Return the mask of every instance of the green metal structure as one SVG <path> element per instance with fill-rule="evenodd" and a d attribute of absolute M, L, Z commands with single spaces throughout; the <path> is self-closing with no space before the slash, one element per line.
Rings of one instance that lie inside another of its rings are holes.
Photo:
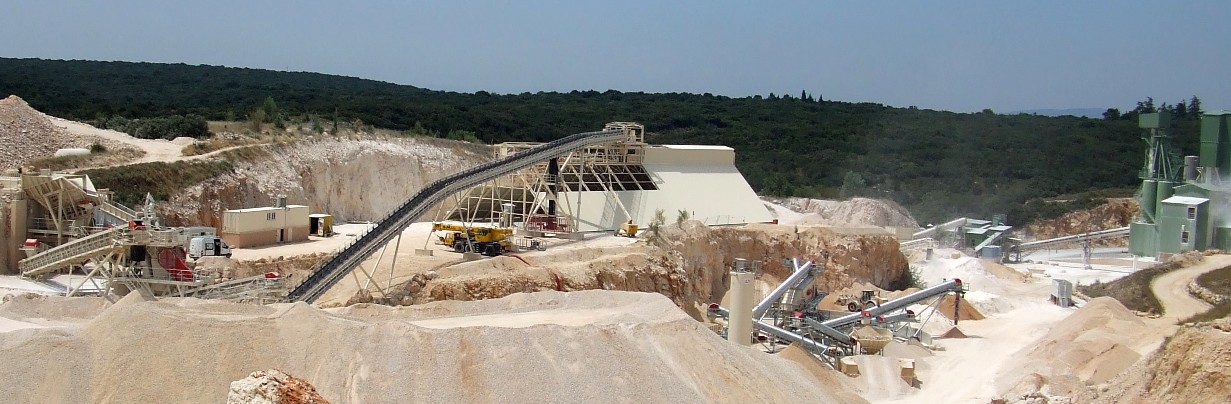
<path fill-rule="evenodd" d="M 1212 248 L 1226 249 L 1231 246 L 1231 217 L 1215 217 L 1231 214 L 1231 197 L 1220 182 L 1231 173 L 1231 134 L 1228 129 L 1231 122 L 1231 111 L 1208 113 L 1201 118 L 1200 154 L 1196 159 L 1200 174 L 1197 178 L 1182 179 L 1182 161 L 1171 146 L 1171 139 L 1166 130 L 1170 123 L 1168 114 L 1141 114 L 1138 125 L 1146 131 L 1143 138 L 1149 146 L 1141 173 L 1142 185 L 1136 196 L 1142 211 L 1130 226 L 1130 250 L 1134 255 L 1156 257 L 1160 255 Z"/>

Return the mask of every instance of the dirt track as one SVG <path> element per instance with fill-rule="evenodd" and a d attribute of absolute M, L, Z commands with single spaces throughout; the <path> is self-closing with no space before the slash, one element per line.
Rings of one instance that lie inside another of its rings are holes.
<path fill-rule="evenodd" d="M 1153 280 L 1150 286 L 1164 308 L 1164 315 L 1161 319 L 1173 324 L 1177 321 L 1208 310 L 1210 305 L 1190 295 L 1187 290 L 1187 285 L 1193 281 L 1197 276 L 1216 269 L 1231 266 L 1231 255 L 1212 255 L 1204 258 L 1200 264 L 1179 269 L 1160 276 Z"/>
<path fill-rule="evenodd" d="M 140 139 L 118 131 L 97 128 L 91 125 L 49 116 L 49 120 L 56 126 L 60 127 L 73 134 L 85 136 L 95 136 L 121 143 L 143 150 L 146 154 L 137 160 L 127 164 L 154 162 L 169 162 L 185 160 L 194 160 L 208 158 L 229 150 L 252 146 L 246 145 L 231 146 L 200 155 L 184 156 L 182 151 L 190 142 L 155 139 Z"/>

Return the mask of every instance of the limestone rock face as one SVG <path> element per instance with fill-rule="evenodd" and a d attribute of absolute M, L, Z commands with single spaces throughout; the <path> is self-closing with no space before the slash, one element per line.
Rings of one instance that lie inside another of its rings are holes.
<path fill-rule="evenodd" d="M 567 291 L 596 289 L 653 292 L 668 296 L 691 315 L 698 316 L 697 305 L 721 301 L 729 285 L 728 272 L 735 257 L 763 261 L 761 280 L 773 285 L 788 277 L 792 269 L 782 261 L 793 257 L 824 264 L 824 270 L 813 284 L 822 290 L 837 290 L 859 283 L 869 283 L 885 289 L 904 274 L 908 265 L 894 237 L 883 233 L 861 234 L 840 234 L 825 228 L 772 225 L 757 225 L 712 228 L 695 221 L 664 228 L 658 236 L 636 245 L 625 247 L 549 250 L 546 254 L 516 258 L 506 256 L 455 265 L 450 270 L 458 276 L 445 276 L 423 283 L 412 281 L 396 287 L 395 294 L 405 294 L 417 303 L 442 300 L 478 300 L 496 298 L 515 293 L 549 290 Z"/>

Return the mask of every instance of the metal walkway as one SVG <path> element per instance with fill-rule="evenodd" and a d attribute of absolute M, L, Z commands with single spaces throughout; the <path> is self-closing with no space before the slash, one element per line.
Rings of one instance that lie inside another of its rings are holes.
<path fill-rule="evenodd" d="M 38 276 L 75 264 L 80 264 L 83 260 L 105 254 L 111 250 L 119 248 L 118 244 L 114 240 L 124 228 L 114 227 L 108 230 L 90 235 L 55 247 L 33 256 L 19 261 L 19 270 L 23 276 L 30 277 Z"/>
<path fill-rule="evenodd" d="M 130 222 L 137 219 L 137 213 L 131 209 L 119 204 L 115 204 L 108 201 L 103 201 L 96 209 L 106 215 L 115 219 L 111 221 L 107 221 L 107 224 L 117 225 L 126 225 Z"/>
<path fill-rule="evenodd" d="M 576 134 L 541 145 L 535 148 L 440 179 L 426 186 L 376 223 L 373 227 L 326 260 L 287 295 L 288 301 L 302 301 L 310 303 L 316 300 L 352 270 L 399 234 L 423 213 L 449 196 L 468 189 L 501 176 L 577 149 L 630 140 L 623 130 L 606 130 Z"/>

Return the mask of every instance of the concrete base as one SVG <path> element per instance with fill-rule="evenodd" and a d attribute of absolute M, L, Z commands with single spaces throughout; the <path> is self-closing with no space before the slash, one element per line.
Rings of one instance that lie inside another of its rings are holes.
<path fill-rule="evenodd" d="M 899 359 L 900 371 L 900 376 L 902 380 L 912 387 L 916 387 L 918 382 L 915 371 L 915 361 L 910 359 Z"/>
<path fill-rule="evenodd" d="M 467 252 L 462 254 L 463 260 L 466 261 L 472 261 L 482 259 L 483 257 L 480 253 Z"/>
<path fill-rule="evenodd" d="M 415 249 L 414 254 L 417 256 L 433 256 L 434 254 L 434 250 L 428 249 Z"/>
<path fill-rule="evenodd" d="M 856 377 L 860 375 L 858 366 L 853 357 L 848 356 L 840 359 L 838 364 L 839 366 L 839 371 L 851 377 Z"/>

